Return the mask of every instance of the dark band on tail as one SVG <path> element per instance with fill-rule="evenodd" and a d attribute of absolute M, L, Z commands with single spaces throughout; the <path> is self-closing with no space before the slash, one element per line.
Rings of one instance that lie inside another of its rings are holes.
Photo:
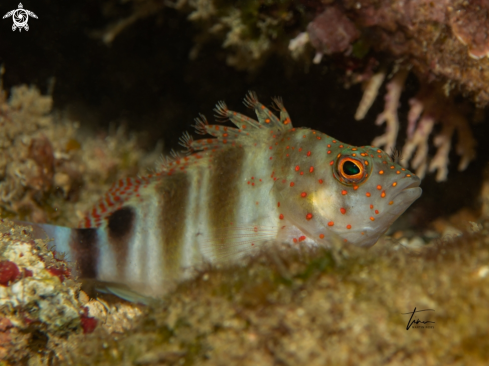
<path fill-rule="evenodd" d="M 77 266 L 80 271 L 80 277 L 85 278 L 97 278 L 97 272 L 99 255 L 97 228 L 88 228 L 86 229 L 77 229 L 73 230 L 70 246 L 73 254 L 73 257 L 77 264 Z"/>

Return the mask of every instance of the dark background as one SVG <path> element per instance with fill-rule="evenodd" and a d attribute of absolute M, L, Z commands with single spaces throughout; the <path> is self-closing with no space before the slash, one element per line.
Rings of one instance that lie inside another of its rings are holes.
<path fill-rule="evenodd" d="M 200 29 L 186 19 L 188 14 L 167 8 L 157 14 L 140 20 L 128 27 L 109 45 L 104 44 L 98 35 L 111 23 L 131 13 L 131 3 L 84 1 L 23 1 L 24 8 L 33 11 L 39 19 L 29 18 L 30 31 L 12 31 L 12 18 L 2 19 L 0 23 L 0 62 L 5 66 L 4 85 L 5 90 L 19 84 L 34 84 L 45 94 L 54 79 L 54 109 L 81 123 L 86 130 L 106 130 L 110 124 L 126 124 L 130 131 L 146 131 L 148 138 L 146 144 L 149 150 L 159 139 L 164 142 L 165 150 L 178 147 L 178 139 L 185 130 L 193 131 L 190 126 L 198 113 L 203 113 L 212 121 L 212 110 L 217 100 L 225 100 L 230 108 L 247 113 L 241 101 L 248 90 L 255 90 L 263 103 L 268 104 L 272 96 L 282 96 L 295 126 L 304 126 L 314 128 L 354 145 L 368 145 L 374 137 L 383 133 L 384 127 L 374 126 L 375 116 L 382 110 L 385 87 L 364 121 L 358 122 L 352 118 L 363 93 L 359 85 L 346 89 L 343 82 L 345 71 L 340 62 L 327 60 L 320 65 L 312 65 L 307 72 L 303 62 L 294 61 L 289 57 L 271 57 L 260 69 L 253 73 L 237 70 L 226 65 L 226 50 L 221 47 L 222 40 L 216 39 L 204 45 L 196 59 L 190 60 L 189 55 Z M 452 213 L 464 206 L 476 208 L 481 204 L 477 199 L 488 154 L 481 145 L 478 149 L 478 157 L 465 172 L 456 172 L 457 158 L 452 150 L 448 182 L 436 183 L 433 175 L 428 175 L 423 182 L 424 196 L 413 205 L 411 216 L 415 223 L 424 226 L 435 217 Z M 414 96 L 418 87 L 417 79 L 411 75 L 408 79 L 401 101 L 400 120 L 405 122 L 409 98 Z M 480 145 L 482 136 L 487 136 L 487 122 L 472 126 Z M 1 15 L 18 7 L 17 1 L 3 1 L 0 7 Z M 403 123 L 399 140 L 401 147 L 405 136 Z"/>

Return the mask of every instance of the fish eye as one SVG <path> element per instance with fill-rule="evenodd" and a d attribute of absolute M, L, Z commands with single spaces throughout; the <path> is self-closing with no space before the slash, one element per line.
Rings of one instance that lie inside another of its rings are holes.
<path fill-rule="evenodd" d="M 342 167 L 343 169 L 343 173 L 348 176 L 353 176 L 357 175 L 361 171 L 357 164 L 356 164 L 351 161 L 345 161 Z"/>
<path fill-rule="evenodd" d="M 346 156 L 338 160 L 337 165 L 337 172 L 338 178 L 342 183 L 349 184 L 358 184 L 364 181 L 368 176 L 365 162 L 361 160 Z"/>

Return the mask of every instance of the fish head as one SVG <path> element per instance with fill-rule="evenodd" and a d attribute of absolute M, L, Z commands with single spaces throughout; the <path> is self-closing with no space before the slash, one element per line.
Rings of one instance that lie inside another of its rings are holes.
<path fill-rule="evenodd" d="M 350 147 L 342 149 L 335 157 L 334 163 L 330 167 L 330 173 L 328 181 L 331 185 L 331 192 L 329 188 L 317 192 L 313 205 L 321 218 L 334 217 L 333 225 L 328 227 L 338 236 L 351 243 L 361 246 L 373 246 L 379 238 L 402 213 L 421 195 L 420 180 L 417 176 L 396 162 L 382 150 L 367 146 L 369 147 Z M 324 201 L 333 203 L 325 206 Z M 336 199 L 331 200 L 332 192 Z M 328 225 L 331 221 L 321 223 Z"/>
<path fill-rule="evenodd" d="M 337 143 L 340 147 L 330 153 L 333 147 L 331 146 L 327 156 L 315 164 L 314 175 L 297 179 L 295 185 L 297 193 L 287 197 L 283 195 L 284 207 L 296 226 L 320 243 L 326 243 L 335 237 L 352 244 L 367 247 L 374 245 L 379 238 L 402 213 L 421 195 L 420 180 L 416 175 L 400 165 L 381 149 L 368 146 L 363 147 L 347 146 Z M 301 191 L 303 199 L 296 198 Z"/>

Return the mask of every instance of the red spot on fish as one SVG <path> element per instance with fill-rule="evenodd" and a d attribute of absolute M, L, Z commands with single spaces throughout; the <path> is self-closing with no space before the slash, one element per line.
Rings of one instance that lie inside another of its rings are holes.
<path fill-rule="evenodd" d="M 311 220 L 313 217 L 314 216 L 310 213 L 308 213 L 307 215 L 306 213 L 306 218 L 307 220 Z"/>
<path fill-rule="evenodd" d="M 346 209 L 344 208 L 340 208 L 340 212 L 343 214 L 346 214 Z"/>
<path fill-rule="evenodd" d="M 314 167 L 311 166 L 309 170 L 310 174 L 311 173 L 314 171 Z"/>
<path fill-rule="evenodd" d="M 306 236 L 300 236 L 299 238 L 299 242 L 303 242 L 302 241 L 306 240 Z"/>
<path fill-rule="evenodd" d="M 333 221 L 329 221 L 331 222 L 328 222 L 328 226 L 334 226 L 334 222 Z"/>
<path fill-rule="evenodd" d="M 290 187 L 293 187 L 295 185 L 294 182 L 290 182 Z"/>
<path fill-rule="evenodd" d="M 284 215 L 282 214 L 280 214 L 279 217 L 280 220 L 283 220 L 284 219 Z"/>
<path fill-rule="evenodd" d="M 325 238 L 324 237 L 324 234 L 320 234 L 319 237 L 321 239 Z"/>
<path fill-rule="evenodd" d="M 307 196 L 307 193 L 306 192 L 302 192 L 301 194 L 301 198 L 302 196 L 303 198 Z"/>
<path fill-rule="evenodd" d="M 347 195 L 348 192 L 345 190 L 343 190 L 341 191 L 342 195 Z"/>
<path fill-rule="evenodd" d="M 311 155 L 311 151 L 308 151 L 306 155 L 309 156 Z"/>

